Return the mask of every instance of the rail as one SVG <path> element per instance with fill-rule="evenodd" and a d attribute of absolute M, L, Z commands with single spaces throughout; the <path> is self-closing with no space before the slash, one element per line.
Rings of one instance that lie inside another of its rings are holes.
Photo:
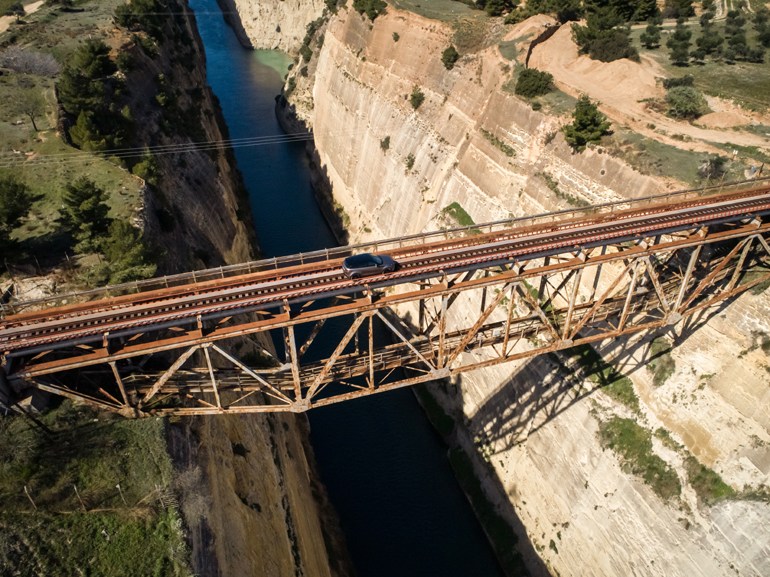
<path fill-rule="evenodd" d="M 307 252 L 171 275 L 29 300 L 17 300 L 0 304 L 0 317 L 17 314 L 27 309 L 40 309 L 124 295 L 135 294 L 254 273 L 280 269 L 286 267 L 340 259 L 357 252 L 388 252 L 438 241 L 496 232 L 517 227 L 534 226 L 593 215 L 605 214 L 623 210 L 710 196 L 732 191 L 758 189 L 770 186 L 770 177 L 766 178 L 727 183 L 703 188 L 677 191 L 635 199 L 615 201 L 587 207 L 565 209 L 559 211 L 459 227 Z"/>

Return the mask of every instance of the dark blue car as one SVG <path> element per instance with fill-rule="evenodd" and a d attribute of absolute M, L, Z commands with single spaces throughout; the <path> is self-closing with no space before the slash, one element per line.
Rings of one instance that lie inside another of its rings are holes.
<path fill-rule="evenodd" d="M 342 268 L 345 275 L 352 279 L 365 276 L 369 276 L 392 272 L 396 269 L 397 265 L 396 261 L 391 257 L 387 255 L 376 255 L 369 253 L 362 253 L 348 257 L 343 261 Z"/>

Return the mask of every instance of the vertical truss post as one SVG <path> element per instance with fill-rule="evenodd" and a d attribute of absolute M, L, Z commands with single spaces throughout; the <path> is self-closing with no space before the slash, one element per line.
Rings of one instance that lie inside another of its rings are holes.
<path fill-rule="evenodd" d="M 206 360 L 213 391 L 216 401 L 216 405 L 219 410 L 222 410 L 221 402 L 214 370 L 211 360 L 209 350 L 210 342 L 209 345 L 203 347 L 205 358 Z"/>
<path fill-rule="evenodd" d="M 285 350 L 286 354 L 286 362 L 290 364 L 295 395 L 295 401 L 298 402 L 302 399 L 302 395 L 299 368 L 299 358 L 297 352 L 295 334 L 293 326 L 284 327 Z"/>
<path fill-rule="evenodd" d="M 503 353 L 503 357 L 508 356 L 508 347 L 510 336 L 510 329 L 513 311 L 515 300 L 515 291 L 514 286 L 515 285 L 511 284 L 510 289 L 510 295 L 507 307 L 507 311 L 505 328 L 504 339 L 502 349 Z"/>
<path fill-rule="evenodd" d="M 573 315 L 577 297 L 583 274 L 585 268 L 585 264 L 578 269 L 576 277 L 573 282 L 572 290 L 569 299 L 567 312 L 565 318 L 561 339 L 563 340 L 567 340 Z"/>
<path fill-rule="evenodd" d="M 424 298 L 420 298 L 418 304 L 418 324 L 420 331 L 424 331 L 426 327 L 426 301 Z M 420 283 L 420 291 L 425 290 L 425 283 Z"/>
<path fill-rule="evenodd" d="M 703 245 L 697 245 L 691 254 L 683 279 L 682 278 L 680 289 L 678 293 L 677 298 L 673 306 L 673 310 L 678 312 L 681 306 L 687 287 L 688 286 L 696 263 L 699 258 Z"/>
<path fill-rule="evenodd" d="M 448 301 L 448 295 L 442 295 L 441 300 L 441 305 L 440 316 L 438 325 L 439 335 L 439 347 L 437 361 L 437 368 L 440 369 L 444 368 L 445 358 L 445 347 L 446 325 L 446 320 Z"/>
<path fill-rule="evenodd" d="M 368 365 L 369 363 L 368 387 L 373 390 L 374 388 L 374 337 L 373 339 L 374 332 L 373 328 L 374 316 L 369 314 L 368 331 Z"/>
<path fill-rule="evenodd" d="M 617 330 L 619 332 L 623 330 L 625 326 L 630 310 L 630 307 L 637 283 L 639 270 L 639 261 L 635 260 L 632 269 L 632 277 L 628 287 L 628 290 L 618 325 Z"/>

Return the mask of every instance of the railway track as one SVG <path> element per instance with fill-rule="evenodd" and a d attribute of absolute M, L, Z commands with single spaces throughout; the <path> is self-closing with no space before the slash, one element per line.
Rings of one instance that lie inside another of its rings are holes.
<path fill-rule="evenodd" d="M 44 346 L 57 347 L 85 339 L 97 340 L 106 333 L 137 334 L 157 327 L 181 326 L 241 313 L 282 307 L 286 303 L 305 302 L 316 299 L 359 292 L 364 289 L 385 287 L 467 270 L 509 265 L 518 259 L 577 251 L 582 248 L 672 233 L 708 224 L 738 221 L 770 213 L 770 187 L 766 185 L 710 197 L 693 198 L 671 204 L 658 204 L 549 223 L 538 226 L 526 226 L 400 248 L 390 252 L 400 264 L 397 272 L 356 280 L 347 279 L 341 272 L 341 257 L 332 259 L 235 276 L 13 315 L 0 319 L 0 350 L 6 354 Z"/>

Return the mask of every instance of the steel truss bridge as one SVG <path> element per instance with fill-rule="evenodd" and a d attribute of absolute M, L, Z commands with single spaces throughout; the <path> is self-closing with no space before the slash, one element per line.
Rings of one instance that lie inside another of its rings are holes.
<path fill-rule="evenodd" d="M 678 323 L 683 318 L 719 305 L 744 291 L 770 281 L 770 180 L 756 180 L 723 187 L 697 190 L 327 250 L 183 274 L 36 301 L 5 303 L 0 321 L 0 392 L 17 399 L 32 387 L 127 416 L 217 414 L 305 410 L 382 391 L 450 377 L 479 368 Z M 389 253 L 400 265 L 393 273 L 353 280 L 341 274 L 341 259 L 357 251 Z"/>

